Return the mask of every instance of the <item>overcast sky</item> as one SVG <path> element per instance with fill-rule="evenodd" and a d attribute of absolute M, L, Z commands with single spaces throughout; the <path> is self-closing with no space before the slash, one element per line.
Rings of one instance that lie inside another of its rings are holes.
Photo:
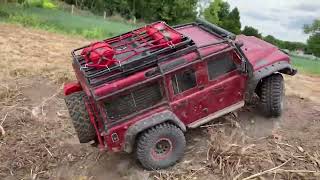
<path fill-rule="evenodd" d="M 246 25 L 250 25 L 256 28 L 265 35 L 269 34 L 274 36 L 280 39 L 284 40 L 305 42 L 309 35 L 304 34 L 302 29 L 304 24 L 309 24 L 313 22 L 313 20 L 320 18 L 320 0 L 227 0 L 233 9 L 236 5 L 240 12 L 242 27 Z"/>

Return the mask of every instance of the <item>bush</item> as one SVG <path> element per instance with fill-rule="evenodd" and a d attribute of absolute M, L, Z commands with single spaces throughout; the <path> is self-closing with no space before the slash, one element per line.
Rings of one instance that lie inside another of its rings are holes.
<path fill-rule="evenodd" d="M 56 9 L 57 6 L 49 0 L 43 0 L 42 7 L 42 8 L 51 9 Z"/>
<path fill-rule="evenodd" d="M 41 25 L 42 24 L 40 19 L 35 16 L 31 15 L 29 15 L 13 14 L 9 16 L 9 21 L 16 23 L 18 23 L 24 26 L 40 27 Z"/>
<path fill-rule="evenodd" d="M 43 0 L 25 0 L 23 3 L 24 6 L 27 7 L 40 7 L 41 9 L 43 2 Z"/>
<path fill-rule="evenodd" d="M 81 33 L 81 35 L 87 38 L 101 38 L 102 35 L 105 34 L 103 29 L 97 28 L 94 28 L 90 29 L 84 29 Z"/>
<path fill-rule="evenodd" d="M 0 7 L 0 19 L 1 17 L 4 18 L 8 18 L 10 16 L 8 12 L 7 12 L 3 9 Z"/>
<path fill-rule="evenodd" d="M 26 7 L 35 7 L 49 9 L 55 9 L 57 6 L 50 0 L 24 0 L 24 2 L 22 4 Z"/>

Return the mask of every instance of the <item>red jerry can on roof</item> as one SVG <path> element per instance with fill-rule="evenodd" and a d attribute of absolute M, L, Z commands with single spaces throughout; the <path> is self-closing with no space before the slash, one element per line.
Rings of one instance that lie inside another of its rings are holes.
<path fill-rule="evenodd" d="M 158 23 L 151 24 L 131 32 L 124 35 L 119 36 L 110 40 L 96 42 L 83 49 L 81 54 L 84 58 L 86 63 L 86 67 L 103 68 L 108 68 L 114 65 L 120 65 L 131 59 L 131 60 L 145 52 L 157 49 L 160 49 L 168 47 L 172 47 L 176 44 L 182 42 L 182 35 L 178 32 L 171 28 L 163 22 L 156 22 Z"/>

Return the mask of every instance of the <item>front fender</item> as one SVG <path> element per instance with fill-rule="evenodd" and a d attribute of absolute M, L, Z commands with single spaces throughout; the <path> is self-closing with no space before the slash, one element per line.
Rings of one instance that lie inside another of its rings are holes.
<path fill-rule="evenodd" d="M 139 121 L 131 126 L 130 127 L 127 131 L 125 137 L 124 151 L 128 153 L 132 152 L 136 137 L 139 133 L 149 128 L 153 127 L 157 125 L 165 122 L 169 122 L 174 124 L 177 126 L 184 132 L 186 131 L 186 127 L 178 118 L 174 113 L 168 110 L 158 113 L 156 113 L 150 116 Z"/>
<path fill-rule="evenodd" d="M 280 61 L 278 62 L 277 62 L 259 69 L 253 73 L 253 79 L 256 81 L 258 81 L 276 72 L 279 72 L 290 75 L 294 75 L 298 72 L 286 61 Z"/>
<path fill-rule="evenodd" d="M 281 73 L 290 75 L 294 76 L 297 72 L 297 70 L 293 68 L 291 64 L 289 62 L 285 61 L 280 61 L 264 67 L 263 67 L 256 71 L 254 71 L 252 76 L 248 82 L 247 87 L 247 92 L 246 92 L 248 100 L 249 99 L 251 99 L 251 95 L 254 93 L 257 86 L 260 81 L 264 78 L 269 76 L 274 73 Z"/>

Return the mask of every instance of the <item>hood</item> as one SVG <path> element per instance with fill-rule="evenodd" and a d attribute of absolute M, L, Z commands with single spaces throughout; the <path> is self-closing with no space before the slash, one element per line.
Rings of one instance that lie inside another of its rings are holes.
<path fill-rule="evenodd" d="M 280 61 L 285 61 L 289 62 L 290 61 L 290 57 L 286 54 L 281 51 L 275 46 L 258 38 L 252 36 L 238 35 L 236 39 L 238 41 L 239 41 L 243 42 L 243 46 L 241 48 L 245 55 L 252 65 L 254 70 L 257 70 L 261 68 Z"/>

